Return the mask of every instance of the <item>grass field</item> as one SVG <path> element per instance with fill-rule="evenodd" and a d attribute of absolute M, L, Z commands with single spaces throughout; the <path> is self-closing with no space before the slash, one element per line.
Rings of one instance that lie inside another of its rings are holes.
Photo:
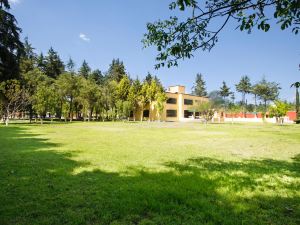
<path fill-rule="evenodd" d="M 30 125 L 22 124 L 13 124 L 8 127 L 0 126 L 0 224 L 218 224 L 300 224 L 300 126 L 292 125 L 284 126 L 256 124 L 215 124 L 207 125 L 192 123 L 87 123 Z"/>

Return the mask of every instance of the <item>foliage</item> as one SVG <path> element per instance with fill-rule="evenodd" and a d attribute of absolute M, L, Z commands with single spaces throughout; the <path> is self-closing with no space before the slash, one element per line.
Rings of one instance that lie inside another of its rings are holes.
<path fill-rule="evenodd" d="M 236 85 L 236 90 L 241 93 L 242 93 L 242 97 L 243 111 L 245 114 L 246 104 L 246 97 L 245 99 L 246 94 L 250 93 L 252 89 L 251 90 L 252 86 L 251 88 L 250 78 L 247 76 L 242 76 L 242 77 L 239 83 L 237 84 Z"/>
<path fill-rule="evenodd" d="M 221 106 L 225 104 L 225 101 L 220 94 L 221 93 L 217 90 L 213 90 L 215 91 L 211 91 L 208 95 L 209 100 L 216 106 Z"/>
<path fill-rule="evenodd" d="M 271 117 L 276 117 L 277 121 L 282 123 L 283 123 L 283 117 L 286 116 L 286 112 L 287 113 L 289 109 L 289 105 L 286 103 L 278 100 L 274 102 L 275 104 L 269 107 L 269 112 Z M 280 118 L 280 121 L 279 120 Z"/>
<path fill-rule="evenodd" d="M 266 32 L 270 29 L 271 19 L 274 19 L 281 28 L 283 30 L 290 28 L 296 35 L 299 31 L 300 17 L 300 4 L 299 0 L 243 0 L 209 0 L 205 1 L 187 0 L 177 0 L 172 2 L 168 7 L 172 10 L 178 9 L 187 12 L 179 17 L 173 16 L 165 20 L 160 20 L 156 22 L 147 24 L 147 31 L 142 41 L 145 47 L 152 46 L 156 46 L 158 53 L 156 59 L 158 62 L 154 67 L 159 68 L 165 66 L 169 67 L 178 65 L 178 60 L 192 57 L 194 52 L 200 48 L 204 51 L 212 49 L 218 41 L 219 35 L 225 26 L 231 21 L 236 22 L 238 28 L 242 31 L 246 31 L 249 33 L 255 28 Z M 191 16 L 183 16 L 187 14 Z"/>
<path fill-rule="evenodd" d="M 91 71 L 91 69 L 86 61 L 84 60 L 81 67 L 80 67 L 78 72 L 80 76 L 81 76 L 87 79 L 88 78 Z"/>
<path fill-rule="evenodd" d="M 23 44 L 20 40 L 20 36 L 21 30 L 18 26 L 15 18 L 9 11 L 10 5 L 8 0 L 0 0 L 0 59 L 0 82 L 5 81 L 10 79 L 14 79 L 18 78 L 19 72 L 19 66 L 20 58 L 24 52 L 24 48 Z"/>
<path fill-rule="evenodd" d="M 123 62 L 118 59 L 113 59 L 111 64 L 110 65 L 107 73 L 107 77 L 109 80 L 113 80 L 117 82 L 119 82 L 126 74 L 125 66 L 124 66 Z"/>
<path fill-rule="evenodd" d="M 51 78 L 57 78 L 60 74 L 64 72 L 64 64 L 60 58 L 57 52 L 51 47 L 48 52 L 48 55 L 45 57 L 44 62 L 42 62 L 44 65 L 44 70 L 45 74 Z M 42 61 L 42 58 L 41 59 Z"/>
<path fill-rule="evenodd" d="M 193 89 L 192 94 L 199 96 L 203 96 L 206 97 L 207 95 L 206 87 L 206 83 L 203 78 L 203 75 L 198 73 L 196 76 L 195 84 L 194 85 L 192 89 Z"/>
<path fill-rule="evenodd" d="M 162 115 L 162 114 L 164 110 L 166 99 L 167 101 L 167 97 L 165 93 L 166 92 L 160 91 L 159 91 L 156 96 L 156 102 L 155 107 L 159 116 L 160 120 Z"/>
<path fill-rule="evenodd" d="M 216 110 L 215 111 L 215 107 L 212 102 L 208 101 L 206 102 L 202 102 L 196 106 L 195 110 L 201 113 L 199 114 L 202 115 L 205 121 L 206 124 L 207 122 L 212 120 L 213 117 Z"/>
<path fill-rule="evenodd" d="M 299 111 L 300 105 L 299 94 L 300 82 L 296 82 L 292 84 L 291 87 L 295 87 L 296 91 L 295 104 L 296 115 L 297 119 L 300 119 L 300 109 Z"/>
<path fill-rule="evenodd" d="M 2 109 L 1 111 L 4 113 L 3 117 L 3 121 L 4 119 L 7 126 L 8 125 L 10 117 L 14 115 L 14 114 L 23 110 L 29 100 L 29 95 L 26 89 L 22 86 L 18 80 L 8 80 L 5 82 L 1 82 L 0 85 L 0 97 Z"/>
<path fill-rule="evenodd" d="M 39 115 L 41 123 L 43 123 L 43 118 L 46 114 L 48 111 L 51 115 L 51 119 L 54 114 L 55 114 L 59 97 L 56 91 L 56 87 L 53 82 L 49 79 L 48 80 L 44 82 L 40 82 L 37 87 L 37 89 L 33 96 L 33 108 Z"/>
<path fill-rule="evenodd" d="M 255 90 L 259 99 L 261 99 L 264 103 L 265 109 L 265 113 L 267 109 L 267 104 L 269 101 L 273 101 L 277 99 L 279 94 L 279 90 L 281 89 L 278 83 L 272 82 L 268 82 L 264 77 L 262 80 L 255 85 Z"/>

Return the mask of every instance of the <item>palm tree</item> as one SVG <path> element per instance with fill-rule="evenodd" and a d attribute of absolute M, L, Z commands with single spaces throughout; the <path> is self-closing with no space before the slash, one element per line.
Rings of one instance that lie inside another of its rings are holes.
<path fill-rule="evenodd" d="M 292 84 L 291 87 L 295 87 L 296 89 L 296 119 L 298 120 L 300 116 L 299 113 L 300 115 L 299 110 L 299 104 L 300 106 L 299 99 L 299 93 L 298 89 L 300 88 L 300 82 L 296 82 Z"/>
<path fill-rule="evenodd" d="M 250 78 L 247 76 L 243 76 L 238 84 L 234 85 L 236 86 L 236 90 L 241 93 L 242 93 L 242 98 L 243 110 L 244 118 L 246 114 L 245 110 L 246 106 L 246 94 L 250 93 L 251 91 L 251 87 Z"/>

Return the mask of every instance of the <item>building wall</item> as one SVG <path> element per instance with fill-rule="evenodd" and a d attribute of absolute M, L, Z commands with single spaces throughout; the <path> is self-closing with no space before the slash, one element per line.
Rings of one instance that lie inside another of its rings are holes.
<path fill-rule="evenodd" d="M 149 117 L 146 117 L 142 119 L 145 120 L 149 120 L 154 121 L 158 120 L 165 121 L 183 121 L 189 119 L 194 119 L 192 118 L 184 118 L 184 111 L 187 110 L 191 111 L 196 105 L 201 103 L 202 102 L 208 101 L 208 98 L 202 97 L 186 94 L 184 92 L 186 87 L 182 86 L 174 86 L 169 88 L 167 93 L 166 91 L 166 95 L 168 99 L 171 98 L 176 99 L 176 103 L 174 104 L 165 102 L 164 107 L 163 114 L 159 115 L 159 114 L 155 108 L 155 102 L 153 102 L 150 106 L 149 104 L 144 107 L 139 107 L 135 113 L 134 112 L 136 121 L 137 120 L 141 120 L 143 111 L 148 110 L 149 110 Z M 192 105 L 188 105 L 184 104 L 184 99 L 191 100 L 193 104 Z M 169 116 L 167 115 L 171 112 L 168 110 L 176 110 L 176 116 Z"/>

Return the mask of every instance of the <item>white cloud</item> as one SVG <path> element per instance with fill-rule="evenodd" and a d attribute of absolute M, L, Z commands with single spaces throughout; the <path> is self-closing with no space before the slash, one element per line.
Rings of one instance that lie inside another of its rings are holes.
<path fill-rule="evenodd" d="M 90 41 L 90 37 L 89 39 L 85 34 L 81 33 L 79 34 L 79 38 L 83 40 L 84 41 L 89 42 Z"/>
<path fill-rule="evenodd" d="M 9 3 L 13 5 L 21 3 L 21 0 L 9 0 Z"/>

